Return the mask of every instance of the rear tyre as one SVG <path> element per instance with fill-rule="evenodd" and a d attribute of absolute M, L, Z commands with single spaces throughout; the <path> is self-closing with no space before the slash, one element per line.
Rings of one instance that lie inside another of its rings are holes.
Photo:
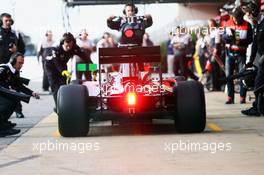
<path fill-rule="evenodd" d="M 81 85 L 69 85 L 67 86 L 61 86 L 58 93 L 57 102 L 58 124 L 60 134 L 65 137 L 72 137 L 87 136 L 88 130 L 89 132 L 89 119 L 87 110 L 87 106 L 88 92 L 86 87 Z"/>
<path fill-rule="evenodd" d="M 206 111 L 205 102 L 204 89 L 202 84 L 198 82 L 194 81 L 181 81 L 183 82 L 178 82 L 176 86 L 174 88 L 174 99 L 175 109 L 174 118 L 176 129 L 178 132 L 183 133 L 199 133 L 204 131 L 206 123 Z"/>
<path fill-rule="evenodd" d="M 260 112 L 263 116 L 264 114 L 264 93 L 263 92 L 259 94 L 258 99 L 258 103 L 257 101 L 258 106 L 257 107 L 259 111 L 259 114 Z"/>

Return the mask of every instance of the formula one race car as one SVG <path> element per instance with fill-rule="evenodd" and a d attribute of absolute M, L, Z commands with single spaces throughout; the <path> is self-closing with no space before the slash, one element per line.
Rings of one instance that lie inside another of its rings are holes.
<path fill-rule="evenodd" d="M 181 133 L 198 133 L 204 131 L 206 120 L 206 115 L 204 89 L 201 83 L 194 81 L 186 81 L 184 77 L 170 77 L 166 74 L 162 74 L 161 69 L 161 58 L 159 46 L 144 47 L 134 44 L 124 44 L 117 48 L 99 48 L 99 82 L 89 81 L 73 83 L 61 87 L 58 93 L 57 104 L 58 121 L 59 131 L 61 135 L 67 137 L 86 136 L 89 130 L 89 124 L 94 121 L 99 121 L 108 120 L 124 122 L 137 121 L 152 121 L 152 119 L 170 119 L 174 120 L 177 131 Z M 119 64 L 119 70 L 114 72 L 107 73 L 103 73 L 101 67 L 105 64 Z M 124 37 L 133 37 L 134 33 L 133 28 L 128 28 L 129 32 L 124 30 Z"/>

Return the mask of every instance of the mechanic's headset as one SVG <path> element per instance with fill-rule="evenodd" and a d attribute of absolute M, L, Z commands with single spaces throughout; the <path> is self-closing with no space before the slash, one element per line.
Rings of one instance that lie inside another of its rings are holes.
<path fill-rule="evenodd" d="M 129 3 L 125 5 L 123 12 L 124 15 L 126 15 L 126 13 L 125 9 L 127 6 L 131 6 L 132 7 L 135 14 L 139 13 L 138 12 L 138 9 L 133 3 Z"/>
<path fill-rule="evenodd" d="M 79 38 L 81 36 L 84 31 L 87 35 L 88 37 L 88 34 L 86 30 L 87 29 L 82 29 L 79 34 Z"/>
<path fill-rule="evenodd" d="M 45 36 L 47 37 L 49 33 L 53 33 L 51 32 L 53 31 L 50 30 L 46 31 Z"/>
<path fill-rule="evenodd" d="M 0 26 L 4 25 L 3 24 L 3 17 L 6 17 L 11 18 L 11 25 L 15 24 L 14 23 L 14 20 L 13 20 L 11 15 L 8 13 L 2 13 L 0 16 Z"/>
<path fill-rule="evenodd" d="M 73 41 L 73 44 L 76 44 L 76 41 L 74 37 L 70 32 L 66 32 L 65 34 L 64 32 L 62 39 L 60 41 L 61 46 L 64 42 L 64 41 L 69 42 Z"/>
<path fill-rule="evenodd" d="M 20 56 L 24 57 L 24 55 L 22 53 L 18 52 L 12 55 L 11 56 L 9 62 L 13 67 L 16 63 L 18 57 Z"/>

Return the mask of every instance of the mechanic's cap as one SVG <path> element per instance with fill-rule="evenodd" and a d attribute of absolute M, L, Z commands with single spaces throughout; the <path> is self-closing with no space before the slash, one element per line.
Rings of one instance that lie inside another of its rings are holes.
<path fill-rule="evenodd" d="M 222 8 L 220 8 L 219 11 L 220 13 L 224 13 L 228 12 L 226 9 Z"/>
<path fill-rule="evenodd" d="M 222 8 L 223 9 L 229 12 L 230 12 L 237 6 L 233 3 L 229 3 L 225 4 Z"/>

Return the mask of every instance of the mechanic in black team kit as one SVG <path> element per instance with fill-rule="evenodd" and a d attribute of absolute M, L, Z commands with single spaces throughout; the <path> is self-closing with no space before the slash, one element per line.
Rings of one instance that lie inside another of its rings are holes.
<path fill-rule="evenodd" d="M 39 99 L 39 95 L 31 90 L 24 86 L 22 81 L 21 81 L 19 73 L 24 63 L 24 55 L 21 53 L 17 52 L 11 56 L 9 62 L 6 64 L 1 64 L 0 67 L 0 87 L 2 90 L 2 93 L 0 93 L 0 137 L 3 137 L 9 135 L 13 135 L 18 133 L 21 131 L 18 129 L 13 129 L 16 125 L 16 124 L 9 121 L 8 121 L 15 109 L 18 103 L 20 103 L 20 102 L 19 98 L 15 98 L 9 95 L 3 91 L 3 89 L 6 89 L 6 91 L 15 92 L 23 92 L 23 93 L 36 98 L 37 99 Z"/>
<path fill-rule="evenodd" d="M 143 36 L 145 32 L 145 29 L 151 26 L 153 22 L 152 19 L 151 15 L 147 14 L 141 17 L 139 16 L 134 16 L 138 13 L 138 8 L 132 3 L 127 3 L 124 8 L 123 13 L 126 17 L 121 17 L 111 16 L 107 19 L 107 23 L 108 27 L 114 30 L 122 31 L 122 35 L 120 43 L 123 44 L 133 44 L 142 45 L 143 40 Z M 132 29 L 136 32 L 134 33 L 130 30 L 128 29 Z M 136 35 L 134 36 L 131 35 Z"/>
<path fill-rule="evenodd" d="M 126 4 L 123 11 L 124 17 L 110 16 L 107 20 L 107 24 L 109 28 L 120 31 L 122 35 L 121 38 L 120 42 L 119 47 L 128 46 L 142 46 L 143 41 L 143 37 L 145 33 L 145 29 L 151 26 L 152 26 L 153 23 L 151 15 L 147 14 L 143 16 L 135 16 L 138 12 L 138 8 L 132 3 L 127 3 L 129 4 Z M 120 67 L 120 72 L 122 72 L 124 76 L 128 76 L 130 71 L 129 64 L 121 64 Z M 143 64 L 139 63 L 133 65 L 133 66 L 136 71 L 134 72 L 138 72 L 137 70 L 143 71 Z"/>
<path fill-rule="evenodd" d="M 54 99 L 55 103 L 55 106 L 57 107 L 56 103 L 57 99 L 57 93 L 60 87 L 61 86 L 66 84 L 67 82 L 66 81 L 70 79 L 71 75 L 67 70 L 67 63 L 71 57 L 72 58 L 75 54 L 84 60 L 87 60 L 87 62 L 91 63 L 91 61 L 84 51 L 78 46 L 76 45 L 76 41 L 74 37 L 71 33 L 68 32 L 63 34 L 63 37 L 58 47 L 54 48 L 51 54 L 51 55 L 46 57 L 45 67 L 48 78 L 49 84 L 50 84 Z M 56 112 L 56 108 L 54 109 Z"/>

